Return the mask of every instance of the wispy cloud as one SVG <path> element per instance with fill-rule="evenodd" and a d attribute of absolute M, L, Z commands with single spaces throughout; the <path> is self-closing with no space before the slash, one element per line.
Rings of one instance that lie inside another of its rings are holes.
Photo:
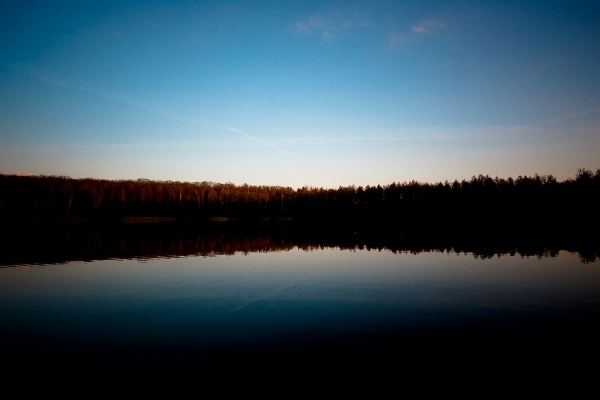
<path fill-rule="evenodd" d="M 306 36 L 318 36 L 327 37 L 331 35 L 330 31 L 332 27 L 331 25 L 331 21 L 323 18 L 317 15 L 311 17 L 306 20 L 301 21 L 297 21 L 295 25 L 296 29 L 296 32 Z"/>
<path fill-rule="evenodd" d="M 410 37 L 410 35 L 405 33 L 397 32 L 393 32 L 389 34 L 388 35 L 389 43 L 391 48 L 394 48 L 399 47 L 404 45 L 409 41 Z"/>
<path fill-rule="evenodd" d="M 437 31 L 445 27 L 445 24 L 437 21 L 431 20 L 427 20 L 429 21 L 424 21 L 418 24 L 411 26 L 411 31 L 420 34 L 432 34 Z"/>
<path fill-rule="evenodd" d="M 279 147 L 271 143 L 265 141 L 249 134 L 241 130 L 234 128 L 230 126 L 226 126 L 227 129 L 234 132 L 240 133 L 244 135 L 253 140 L 276 149 L 285 154 L 292 156 L 301 160 L 309 164 L 314 164 L 310 162 L 310 161 L 290 152 Z"/>
<path fill-rule="evenodd" d="M 391 48 L 395 48 L 406 45 L 421 35 L 432 35 L 446 27 L 444 23 L 434 20 L 427 20 L 416 24 L 412 25 L 409 32 L 405 31 L 395 31 L 388 34 L 389 44 Z"/>
<path fill-rule="evenodd" d="M 370 26 L 370 22 L 368 18 L 357 14 L 348 15 L 332 14 L 325 17 L 318 15 L 314 15 L 305 20 L 297 21 L 294 26 L 296 33 L 306 36 L 313 37 L 319 37 L 327 41 L 331 41 L 343 37 L 348 31 L 359 28 L 365 28 Z"/>

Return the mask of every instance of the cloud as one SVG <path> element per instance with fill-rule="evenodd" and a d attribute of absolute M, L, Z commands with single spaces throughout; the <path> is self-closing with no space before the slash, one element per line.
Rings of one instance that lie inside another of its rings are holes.
<path fill-rule="evenodd" d="M 365 28 L 370 26 L 370 22 L 368 18 L 359 15 L 355 13 L 351 16 L 345 15 L 332 14 L 325 17 L 318 15 L 314 15 L 305 20 L 297 21 L 294 26 L 295 32 L 304 36 L 313 37 L 320 37 L 328 41 L 332 41 L 340 38 L 347 34 L 348 31 L 360 28 Z"/>
<path fill-rule="evenodd" d="M 421 35 L 431 35 L 444 28 L 446 25 L 441 22 L 433 20 L 427 20 L 411 26 L 410 32 L 396 31 L 389 33 L 388 36 L 390 48 L 396 48 L 405 45 L 414 40 Z"/>
<path fill-rule="evenodd" d="M 295 26 L 296 32 L 301 34 L 309 36 L 311 34 L 311 30 L 309 26 L 304 22 L 302 21 L 298 21 Z"/>
<path fill-rule="evenodd" d="M 368 18 L 360 18 L 356 13 L 355 16 L 356 20 L 347 20 L 342 23 L 341 26 L 342 29 L 348 29 L 360 27 L 370 27 L 371 24 Z"/>
<path fill-rule="evenodd" d="M 308 24 L 311 26 L 317 29 L 326 29 L 326 25 L 330 22 L 318 16 L 314 16 L 310 18 L 309 17 Z"/>
<path fill-rule="evenodd" d="M 297 21 L 295 26 L 296 28 L 296 32 L 305 36 L 320 36 L 326 39 L 331 39 L 334 37 L 330 31 L 333 26 L 330 20 L 325 19 L 317 15 L 311 17 L 304 21 Z"/>
<path fill-rule="evenodd" d="M 410 35 L 404 33 L 398 32 L 393 32 L 388 35 L 389 43 L 391 48 L 395 48 L 403 45 L 407 43 Z"/>
<path fill-rule="evenodd" d="M 416 25 L 411 25 L 411 31 L 420 34 L 431 34 L 445 27 L 445 24 L 432 20 L 427 20 L 429 21 L 424 21 Z"/>

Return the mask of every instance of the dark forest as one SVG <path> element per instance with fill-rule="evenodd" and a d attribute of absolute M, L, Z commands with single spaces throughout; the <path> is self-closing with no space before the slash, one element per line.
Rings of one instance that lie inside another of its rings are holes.
<path fill-rule="evenodd" d="M 68 177 L 0 175 L 0 219 L 6 222 L 27 221 L 41 221 L 70 222 L 82 220 L 135 222 L 174 219 L 187 221 L 260 220 L 271 219 L 312 221 L 394 222 L 407 225 L 432 224 L 484 224 L 488 225 L 524 223 L 569 226 L 585 226 L 600 221 L 600 168 L 595 172 L 580 168 L 574 178 L 559 182 L 551 175 L 520 176 L 506 179 L 480 175 L 467 180 L 430 184 L 415 181 L 363 187 L 350 186 L 328 189 L 304 186 L 295 190 L 289 187 L 236 185 L 230 183 L 154 181 L 144 179 L 119 181 L 91 179 L 72 179 Z"/>

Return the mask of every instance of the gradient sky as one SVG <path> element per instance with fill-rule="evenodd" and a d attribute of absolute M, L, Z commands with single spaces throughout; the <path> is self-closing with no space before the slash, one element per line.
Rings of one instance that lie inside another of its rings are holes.
<path fill-rule="evenodd" d="M 519 2 L 471 1 L 316 2 L 266 1 L 252 2 L 0 1 L 0 173 L 27 173 L 79 177 L 229 182 L 297 187 L 381 184 L 413 180 L 433 182 L 467 178 L 480 174 L 503 177 L 552 173 L 561 180 L 575 176 L 577 168 L 600 169 L 600 2 Z"/>

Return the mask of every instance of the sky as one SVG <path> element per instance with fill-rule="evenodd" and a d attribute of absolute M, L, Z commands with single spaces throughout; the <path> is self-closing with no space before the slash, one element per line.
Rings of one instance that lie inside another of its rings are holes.
<path fill-rule="evenodd" d="M 0 172 L 98 178 L 230 182 L 237 184 L 330 187 L 387 184 L 414 180 L 431 183 L 466 179 L 479 174 L 508 178 L 521 175 L 552 174 L 560 180 L 574 177 L 578 168 L 600 169 L 600 2 L 522 1 L 386 1 L 368 2 L 334 1 L 230 1 L 208 2 L 176 1 L 0 1 Z"/>

